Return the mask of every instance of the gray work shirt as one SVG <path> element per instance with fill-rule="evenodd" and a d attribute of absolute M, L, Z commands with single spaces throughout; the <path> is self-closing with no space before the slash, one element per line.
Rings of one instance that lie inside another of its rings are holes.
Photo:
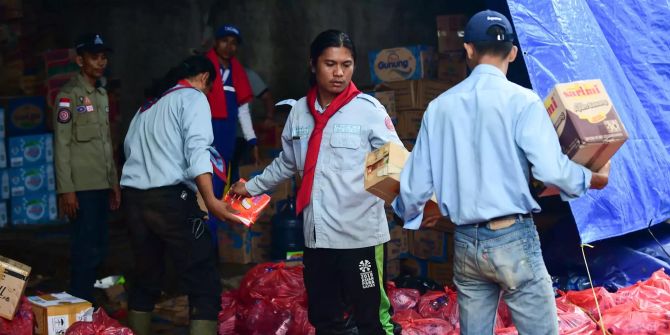
<path fill-rule="evenodd" d="M 388 225 L 384 209 L 384 202 L 364 189 L 365 162 L 367 154 L 390 141 L 402 145 L 384 107 L 374 98 L 365 94 L 360 94 L 332 116 L 324 130 L 315 172 L 310 204 L 303 210 L 305 245 L 310 248 L 352 249 L 374 246 L 387 242 L 389 238 Z M 308 144 L 315 123 L 304 97 L 292 108 L 282 134 L 282 152 L 260 175 L 250 180 L 246 185 L 248 191 L 254 196 L 272 189 L 298 172 L 302 177 Z"/>

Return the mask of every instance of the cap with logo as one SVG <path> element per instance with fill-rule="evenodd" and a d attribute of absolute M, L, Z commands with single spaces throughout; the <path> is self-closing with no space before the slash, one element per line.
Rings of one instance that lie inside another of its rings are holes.
<path fill-rule="evenodd" d="M 83 52 L 97 53 L 102 52 L 112 52 L 113 50 L 108 46 L 104 42 L 102 38 L 101 34 L 87 34 L 79 37 L 76 44 L 75 48 L 77 53 L 80 54 Z"/>
<path fill-rule="evenodd" d="M 515 38 L 512 26 L 509 20 L 502 14 L 498 12 L 490 10 L 486 10 L 478 13 L 471 17 L 465 28 L 464 35 L 464 43 L 481 42 L 513 42 Z M 494 26 L 500 26 L 504 31 L 504 33 L 495 35 L 487 34 L 488 30 Z"/>
<path fill-rule="evenodd" d="M 215 37 L 216 39 L 223 38 L 229 36 L 233 36 L 237 38 L 239 44 L 242 44 L 242 39 L 241 34 L 238 28 L 232 25 L 223 25 L 216 30 Z"/>

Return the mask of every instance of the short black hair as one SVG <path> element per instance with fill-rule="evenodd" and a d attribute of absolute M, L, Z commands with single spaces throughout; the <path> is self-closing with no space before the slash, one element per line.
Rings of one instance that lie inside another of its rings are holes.
<path fill-rule="evenodd" d="M 502 58 L 506 58 L 512 50 L 513 46 L 513 42 L 509 41 L 488 41 L 484 42 L 473 42 L 474 47 L 478 55 L 485 55 L 497 56 Z M 497 25 L 493 25 L 486 31 L 487 35 L 492 36 L 504 35 L 506 32 L 504 28 Z"/>

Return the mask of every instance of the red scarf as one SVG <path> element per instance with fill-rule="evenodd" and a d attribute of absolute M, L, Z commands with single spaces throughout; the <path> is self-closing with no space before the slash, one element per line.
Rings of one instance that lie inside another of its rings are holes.
<path fill-rule="evenodd" d="M 296 204 L 296 213 L 299 214 L 310 202 L 316 166 L 323 134 L 323 132 L 330 118 L 339 110 L 361 93 L 352 81 L 347 88 L 336 97 L 326 108 L 322 114 L 316 111 L 315 107 L 315 103 L 317 96 L 317 90 L 316 86 L 312 87 L 308 92 L 306 102 L 310 112 L 314 119 L 315 125 L 309 140 L 304 166 L 304 170 L 301 187 L 298 192 Z"/>
<path fill-rule="evenodd" d="M 212 117 L 216 119 L 224 119 L 228 117 L 225 93 L 223 89 L 223 85 L 220 68 L 221 68 L 218 57 L 213 48 L 205 55 L 212 62 L 215 67 L 216 73 L 216 77 L 213 83 L 213 87 L 207 96 L 210 106 Z M 253 93 L 245 70 L 237 59 L 234 57 L 230 59 L 233 86 L 236 94 L 238 106 L 242 105 L 249 102 L 253 99 Z"/>

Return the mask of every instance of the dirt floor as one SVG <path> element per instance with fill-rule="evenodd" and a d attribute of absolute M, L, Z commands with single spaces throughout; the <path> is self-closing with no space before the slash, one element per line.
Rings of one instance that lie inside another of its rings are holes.
<path fill-rule="evenodd" d="M 60 292 L 67 290 L 69 281 L 70 245 L 69 224 L 57 224 L 4 229 L 0 231 L 0 255 L 19 261 L 32 267 L 30 278 L 26 290 L 26 295 L 33 295 L 45 293 Z M 153 317 L 154 334 L 188 334 L 188 322 L 187 299 L 179 292 L 174 274 L 167 266 L 164 287 L 164 294 Z M 98 278 L 116 275 L 122 275 L 130 280 L 132 276 L 133 262 L 125 224 L 117 219 L 110 222 L 110 239 L 108 256 L 99 271 Z M 96 300 L 93 305 L 101 306 L 113 317 L 125 324 L 127 312 L 126 303 L 127 296 L 122 285 L 106 292 L 101 289 L 96 289 Z M 221 263 L 220 269 L 222 283 L 225 290 L 237 287 L 243 275 L 252 265 L 228 264 Z"/>

